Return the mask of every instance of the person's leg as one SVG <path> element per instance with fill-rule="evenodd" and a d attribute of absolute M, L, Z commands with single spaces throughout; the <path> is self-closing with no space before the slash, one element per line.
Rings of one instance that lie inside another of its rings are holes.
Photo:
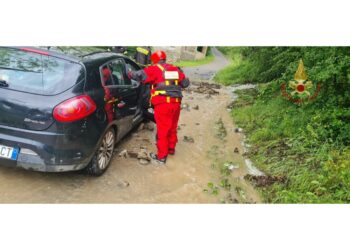
<path fill-rule="evenodd" d="M 172 117 L 171 128 L 170 128 L 168 140 L 168 150 L 169 154 L 174 154 L 175 152 L 175 148 L 178 141 L 177 133 L 178 123 L 181 108 L 180 107 L 180 103 L 173 103 L 172 106 L 172 113 L 171 111 Z"/>
<path fill-rule="evenodd" d="M 158 154 L 157 152 L 158 159 L 162 159 L 168 156 L 168 137 L 169 131 L 171 127 L 172 118 L 170 110 L 170 105 L 166 103 L 162 104 L 154 106 L 156 124 L 157 128 L 157 144 Z"/>

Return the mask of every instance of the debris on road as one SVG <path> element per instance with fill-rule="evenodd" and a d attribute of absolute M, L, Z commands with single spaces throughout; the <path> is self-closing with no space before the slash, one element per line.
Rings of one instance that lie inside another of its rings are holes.
<path fill-rule="evenodd" d="M 244 130 L 242 128 L 235 128 L 235 133 L 240 133 Z"/>
<path fill-rule="evenodd" d="M 137 158 L 137 154 L 138 155 L 136 152 L 132 151 L 127 151 L 128 157 L 133 158 Z"/>
<path fill-rule="evenodd" d="M 130 184 L 130 183 L 126 181 L 122 181 L 120 182 L 116 185 L 120 188 L 125 188 L 131 185 Z"/>
<path fill-rule="evenodd" d="M 197 105 L 192 108 L 195 110 L 199 110 L 199 106 Z"/>
<path fill-rule="evenodd" d="M 147 151 L 145 150 L 147 149 L 141 149 L 139 153 L 137 154 L 137 158 L 140 159 L 148 160 L 150 161 L 151 159 Z"/>
<path fill-rule="evenodd" d="M 287 179 L 283 176 L 256 176 L 248 174 L 243 178 L 252 182 L 254 186 L 259 187 L 264 187 L 269 186 L 275 183 L 276 182 L 284 183 L 286 180 Z"/>
<path fill-rule="evenodd" d="M 139 163 L 142 165 L 147 165 L 151 162 L 150 161 L 143 159 L 139 159 Z"/>
<path fill-rule="evenodd" d="M 128 153 L 129 152 L 125 149 L 121 151 L 118 156 L 120 157 L 127 158 L 129 157 Z"/>
<path fill-rule="evenodd" d="M 185 103 L 181 105 L 181 110 L 183 110 L 190 111 L 189 106 L 190 108 L 189 104 Z"/>
<path fill-rule="evenodd" d="M 229 111 L 233 109 L 235 104 L 235 101 L 232 101 L 231 103 L 226 106 L 227 110 L 229 110 Z"/>
<path fill-rule="evenodd" d="M 235 146 L 234 153 L 239 153 L 239 149 L 236 147 Z"/>
<path fill-rule="evenodd" d="M 154 131 L 154 123 L 150 122 L 146 123 L 144 123 L 144 129 L 151 131 Z"/>
<path fill-rule="evenodd" d="M 233 169 L 238 169 L 239 167 L 240 166 L 232 163 L 226 163 L 225 162 L 224 167 L 231 171 L 235 170 Z"/>
<path fill-rule="evenodd" d="M 227 131 L 221 118 L 215 123 L 216 133 L 216 137 L 222 140 L 227 136 Z"/>
<path fill-rule="evenodd" d="M 193 90 L 193 91 L 198 93 L 205 94 L 214 95 L 218 95 L 219 93 L 219 92 L 211 88 L 207 87 L 199 87 Z"/>
<path fill-rule="evenodd" d="M 184 137 L 183 141 L 185 142 L 194 143 L 194 139 L 190 136 L 184 136 Z"/>

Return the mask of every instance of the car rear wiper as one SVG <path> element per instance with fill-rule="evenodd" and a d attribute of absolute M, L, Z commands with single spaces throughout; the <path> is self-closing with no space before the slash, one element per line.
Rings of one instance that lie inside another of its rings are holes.
<path fill-rule="evenodd" d="M 0 80 L 0 87 L 9 87 L 9 84 L 4 80 Z"/>

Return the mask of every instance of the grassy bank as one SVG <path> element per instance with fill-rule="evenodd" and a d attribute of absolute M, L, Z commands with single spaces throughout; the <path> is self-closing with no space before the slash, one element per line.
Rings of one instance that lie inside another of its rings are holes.
<path fill-rule="evenodd" d="M 232 112 L 233 118 L 238 125 L 244 129 L 248 142 L 251 146 L 249 156 L 257 166 L 267 174 L 275 177 L 279 180 L 271 185 L 266 185 L 259 188 L 266 202 L 279 203 L 350 203 L 350 87 L 349 80 L 350 52 L 348 48 L 336 49 L 322 48 L 266 48 L 256 49 L 249 48 L 241 53 L 241 63 L 232 68 L 239 70 L 224 78 L 225 83 L 236 83 L 240 78 L 249 81 L 268 82 L 264 84 L 259 84 L 256 90 L 240 91 L 238 102 Z M 296 70 L 297 62 L 300 57 L 304 59 L 311 80 L 322 83 L 322 90 L 316 100 L 300 105 L 295 104 L 283 98 L 280 89 L 281 83 L 293 78 L 293 74 Z M 266 59 L 266 64 L 260 65 Z M 249 53 L 256 53 L 252 57 Z"/>
<path fill-rule="evenodd" d="M 202 65 L 211 63 L 215 58 L 213 54 L 212 55 L 211 51 L 209 47 L 207 54 L 205 58 L 199 60 L 185 61 L 180 61 L 173 64 L 177 66 L 180 67 L 193 67 Z"/>
<path fill-rule="evenodd" d="M 242 79 L 240 71 L 244 62 L 242 62 L 241 47 L 217 47 L 221 52 L 225 54 L 230 61 L 230 65 L 227 67 L 219 71 L 215 76 L 214 80 L 225 85 L 228 85 L 236 83 L 240 83 L 245 82 L 246 79 Z"/>

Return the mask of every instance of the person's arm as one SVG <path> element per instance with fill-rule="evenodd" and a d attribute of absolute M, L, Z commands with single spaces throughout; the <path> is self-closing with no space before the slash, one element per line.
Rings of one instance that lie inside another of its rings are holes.
<path fill-rule="evenodd" d="M 131 71 L 131 69 L 128 73 L 129 78 L 141 82 L 145 84 L 149 83 L 155 80 L 154 67 L 150 66 L 151 67 L 147 67 L 141 70 L 135 71 Z"/>
<path fill-rule="evenodd" d="M 181 68 L 179 68 L 179 81 L 182 88 L 186 88 L 189 87 L 190 83 L 189 79 L 185 77 L 187 76 L 183 73 L 183 72 Z"/>

